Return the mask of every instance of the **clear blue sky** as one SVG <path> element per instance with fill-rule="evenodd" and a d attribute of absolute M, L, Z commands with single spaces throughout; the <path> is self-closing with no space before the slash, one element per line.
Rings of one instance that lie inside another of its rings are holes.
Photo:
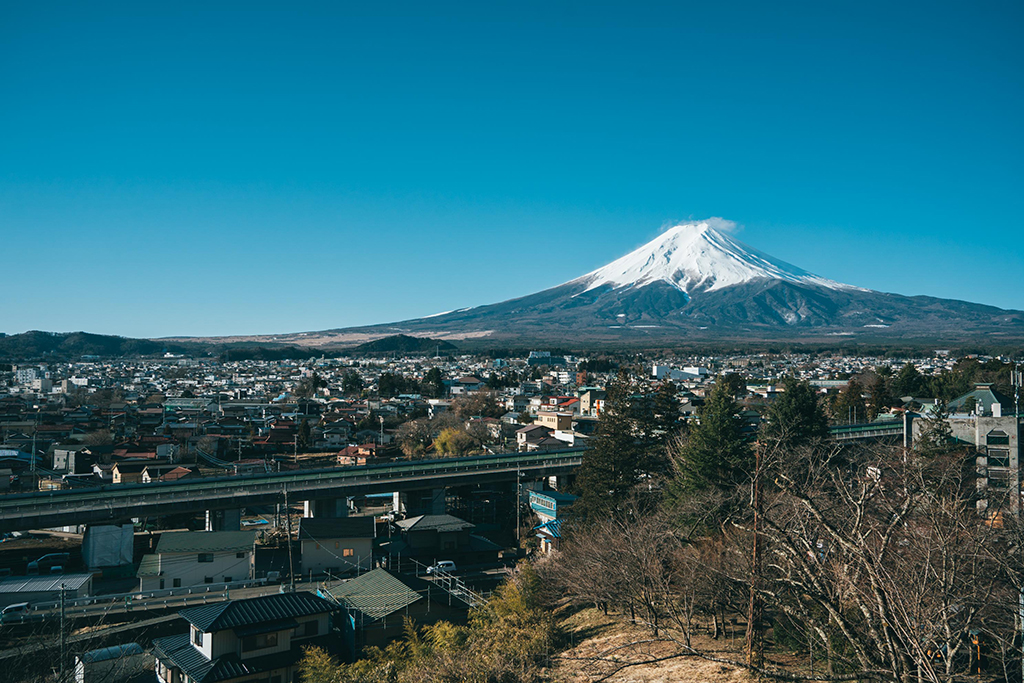
<path fill-rule="evenodd" d="M 664 225 L 682 219 L 721 216 L 743 225 L 740 240 L 822 276 L 879 290 L 950 297 L 1024 309 L 1024 40 L 1024 4 L 1017 2 L 820 2 L 440 3 L 7 2 L 0 6 L 0 236 L 5 286 L 0 301 L 0 331 L 81 330 L 137 336 L 232 334 L 303 331 L 398 320 L 532 293 L 598 267 L 655 236 Z"/>

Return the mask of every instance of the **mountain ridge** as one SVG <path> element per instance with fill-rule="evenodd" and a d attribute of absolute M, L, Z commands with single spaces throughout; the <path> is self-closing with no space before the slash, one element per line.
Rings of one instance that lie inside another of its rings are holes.
<path fill-rule="evenodd" d="M 391 323 L 285 334 L 213 337 L 166 337 L 158 342 L 203 342 L 218 345 L 254 344 L 289 345 L 327 349 L 356 346 L 395 334 L 480 345 L 536 343 L 619 345 L 668 345 L 680 343 L 743 343 L 788 342 L 824 344 L 1002 344 L 1024 342 L 1024 312 L 964 301 L 880 292 L 827 279 L 747 246 L 729 234 L 729 221 L 711 219 L 675 225 L 646 244 L 600 268 L 551 288 L 492 304 L 469 307 Z"/>
<path fill-rule="evenodd" d="M 989 335 L 1000 341 L 1024 339 L 1024 312 L 964 301 L 880 292 L 824 278 L 743 244 L 728 233 L 729 221 L 710 219 L 676 224 L 646 244 L 600 268 L 549 289 L 500 302 L 395 323 L 330 330 L 325 333 L 350 334 L 398 333 L 446 338 L 446 334 L 492 338 L 578 339 L 583 341 L 696 340 L 765 341 L 832 341 L 840 337 L 888 340 L 971 341 Z"/>

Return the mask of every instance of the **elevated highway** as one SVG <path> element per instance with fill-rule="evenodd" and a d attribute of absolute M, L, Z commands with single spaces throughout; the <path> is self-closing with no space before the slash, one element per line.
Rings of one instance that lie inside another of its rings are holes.
<path fill-rule="evenodd" d="M 884 439 L 891 439 L 902 438 L 904 433 L 904 426 L 902 421 L 888 421 L 884 422 L 878 422 L 831 426 L 830 435 L 833 440 L 840 441 Z"/>
<path fill-rule="evenodd" d="M 417 461 L 404 461 L 368 466 L 217 477 L 146 484 L 106 485 L 95 488 L 16 494 L 0 497 L 0 532 L 88 524 L 114 523 L 133 518 L 222 510 L 236 510 L 245 507 L 283 503 L 287 495 L 289 502 L 340 498 L 364 494 L 426 490 L 466 485 L 536 480 L 544 477 L 571 474 L 581 464 L 583 448 L 556 451 L 503 454 Z"/>

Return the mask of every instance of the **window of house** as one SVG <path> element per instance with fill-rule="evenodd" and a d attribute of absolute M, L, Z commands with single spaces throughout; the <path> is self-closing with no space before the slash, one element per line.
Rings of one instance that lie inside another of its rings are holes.
<path fill-rule="evenodd" d="M 305 622 L 303 636 L 305 637 L 309 637 L 318 635 L 319 622 L 317 620 Z"/>
<path fill-rule="evenodd" d="M 244 652 L 274 647 L 278 644 L 278 633 L 267 633 L 243 638 L 242 645 L 242 651 Z"/>
<path fill-rule="evenodd" d="M 226 583 L 231 583 L 232 581 L 232 577 L 230 576 L 225 575 L 223 578 L 223 582 Z"/>
<path fill-rule="evenodd" d="M 1001 431 L 995 431 L 987 434 L 987 445 L 1009 445 L 1009 436 L 1005 433 Z"/>
<path fill-rule="evenodd" d="M 181 587 L 181 580 L 180 578 L 176 578 L 174 579 L 173 580 L 173 588 L 177 588 Z"/>
<path fill-rule="evenodd" d="M 236 554 L 236 558 L 240 559 L 244 559 L 246 555 L 246 553 L 244 552 L 237 552 Z"/>
<path fill-rule="evenodd" d="M 160 579 L 159 582 L 159 589 L 162 590 L 165 588 L 165 581 L 164 579 Z"/>
<path fill-rule="evenodd" d="M 1010 455 L 1008 449 L 988 449 L 987 462 L 989 467 L 1010 467 Z"/>
<path fill-rule="evenodd" d="M 196 645 L 201 647 L 203 644 L 203 632 L 197 628 L 193 626 L 192 629 L 193 635 L 192 642 Z"/>
<path fill-rule="evenodd" d="M 993 471 L 989 470 L 989 487 L 995 489 L 1007 489 L 1009 485 L 1009 471 Z"/>
<path fill-rule="evenodd" d="M 345 548 L 343 551 L 343 556 L 346 557 L 350 557 L 354 556 L 354 549 L 352 548 Z"/>
<path fill-rule="evenodd" d="M 212 584 L 213 582 L 213 577 L 204 577 L 204 583 L 208 584 Z"/>
<path fill-rule="evenodd" d="M 213 554 L 209 553 L 199 553 L 198 556 L 198 563 L 213 563 Z"/>

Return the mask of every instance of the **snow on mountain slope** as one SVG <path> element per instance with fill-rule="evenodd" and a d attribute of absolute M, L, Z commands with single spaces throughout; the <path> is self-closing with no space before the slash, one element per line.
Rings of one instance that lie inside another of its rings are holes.
<path fill-rule="evenodd" d="M 664 282 L 689 295 L 695 291 L 712 291 L 757 280 L 772 279 L 833 289 L 867 291 L 820 277 L 749 247 L 734 239 L 720 228 L 726 223 L 719 218 L 676 225 L 645 245 L 607 265 L 565 284 L 584 284 L 587 291 L 609 284 L 615 289 L 626 287 L 641 287 L 657 282 Z"/>

